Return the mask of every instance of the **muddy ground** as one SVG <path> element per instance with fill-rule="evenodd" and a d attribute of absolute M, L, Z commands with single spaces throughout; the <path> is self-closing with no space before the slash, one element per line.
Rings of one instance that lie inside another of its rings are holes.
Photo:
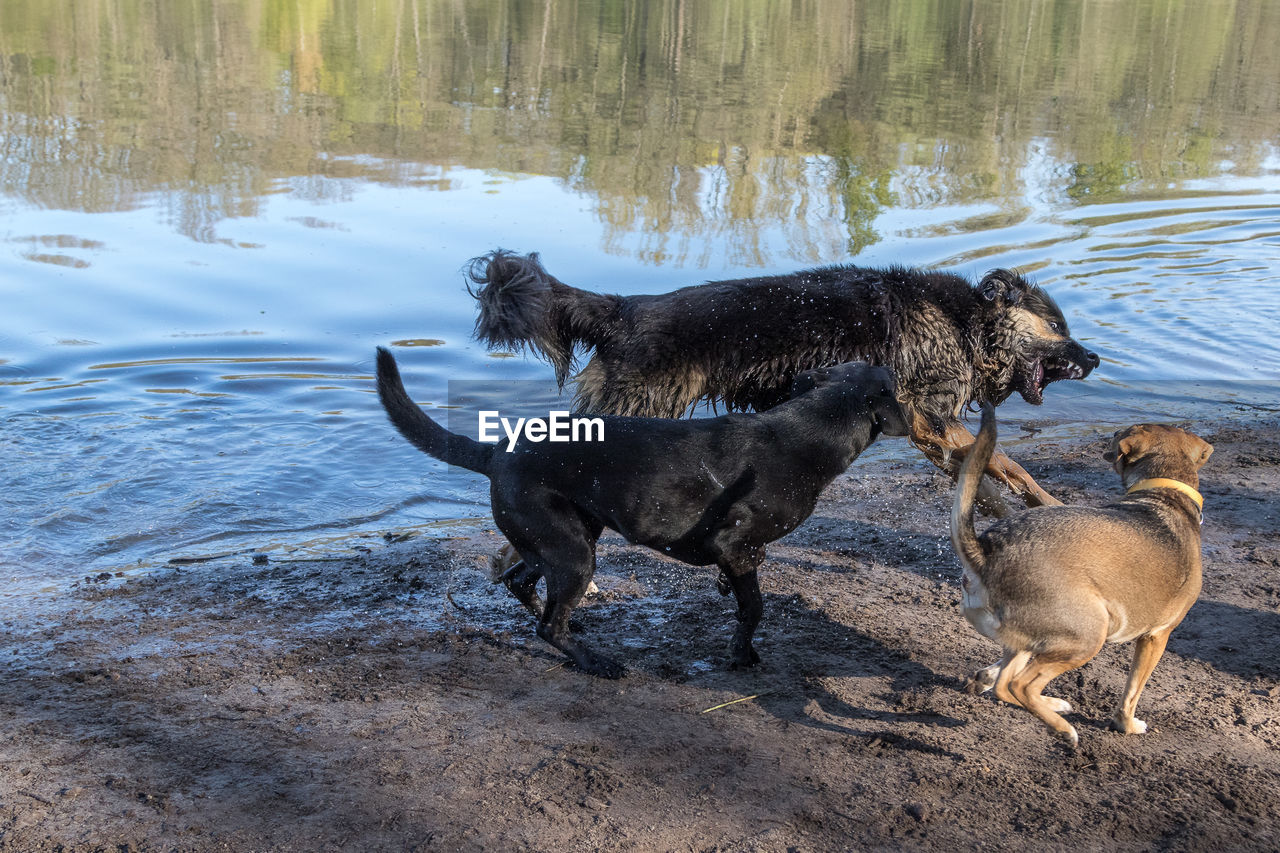
<path fill-rule="evenodd" d="M 958 567 L 945 536 L 950 483 L 916 460 L 860 462 L 828 490 L 812 520 L 773 548 L 762 573 L 766 612 L 756 645 L 765 661 L 755 672 L 726 669 L 733 601 L 716 594 L 712 571 L 682 566 L 609 538 L 600 548 L 599 595 L 579 612 L 587 638 L 625 659 L 629 674 L 617 683 L 587 677 L 534 637 L 530 621 L 482 567 L 500 539 L 487 529 L 464 538 L 376 544 L 366 556 L 309 562 L 244 557 L 77 583 L 58 619 L 12 614 L 0 626 L 11 663 L 0 687 L 0 850 L 718 850 L 965 849 L 1276 850 L 1280 842 L 1280 544 L 1276 531 L 1280 424 L 1243 418 L 1197 429 L 1218 447 L 1204 474 L 1204 595 L 1174 636 L 1139 706 L 1152 731 L 1124 737 L 1104 728 L 1127 671 L 1129 647 L 1113 647 L 1052 686 L 1072 703 L 1081 746 L 1071 752 L 1025 711 L 961 692 L 964 675 L 997 657 L 995 646 L 972 631 L 959 613 Z M 1027 443 L 1015 451 L 1036 478 L 1068 502 L 1097 503 L 1117 495 L 1117 480 L 1100 458 L 1105 436 Z"/>

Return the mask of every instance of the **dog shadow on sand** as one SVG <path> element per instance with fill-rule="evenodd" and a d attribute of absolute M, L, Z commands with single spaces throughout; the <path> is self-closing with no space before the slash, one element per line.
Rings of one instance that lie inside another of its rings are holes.
<path fill-rule="evenodd" d="M 781 720 L 837 732 L 898 748 L 951 756 L 928 735 L 930 729 L 964 726 L 968 718 L 962 686 L 970 660 L 957 653 L 954 668 L 924 665 L 911 654 L 910 643 L 894 644 L 895 632 L 933 631 L 944 646 L 971 647 L 974 639 L 958 608 L 959 570 L 945 533 L 816 515 L 795 534 L 773 545 L 762 573 L 765 611 L 756 640 L 763 662 L 754 670 L 730 672 L 726 645 L 734 624 L 734 600 L 715 595 L 715 569 L 678 565 L 635 549 L 614 549 L 600 560 L 600 578 L 627 574 L 647 591 L 613 607 L 593 605 L 579 612 L 591 641 L 620 655 L 629 667 L 668 680 L 719 688 L 756 697 L 752 703 Z M 1169 653 L 1199 660 L 1223 672 L 1246 678 L 1280 678 L 1280 613 L 1246 607 L 1202 596 L 1170 641 Z M 902 625 L 888 624 L 895 606 Z M 863 618 L 878 619 L 878 625 L 862 623 Z"/>
<path fill-rule="evenodd" d="M 937 674 L 901 650 L 831 615 L 807 595 L 764 590 L 764 614 L 755 643 L 764 661 L 754 669 L 730 670 L 729 641 L 735 622 L 734 598 L 716 594 L 714 569 L 691 567 L 658 558 L 638 550 L 616 550 L 602 560 L 597 576 L 602 595 L 574 613 L 581 623 L 581 639 L 622 660 L 632 675 L 642 674 L 668 681 L 755 696 L 752 703 L 780 720 L 857 737 L 874 744 L 959 758 L 927 738 L 928 729 L 964 726 L 966 721 L 944 712 L 931 698 L 940 691 L 957 692 L 961 682 Z M 770 557 L 764 573 L 787 571 Z"/>
<path fill-rule="evenodd" d="M 1245 678 L 1260 677 L 1280 680 L 1280 612 L 1247 608 L 1202 596 L 1192 607 L 1185 620 L 1171 635 L 1168 650 L 1180 656 L 1197 658 L 1223 672 Z"/>

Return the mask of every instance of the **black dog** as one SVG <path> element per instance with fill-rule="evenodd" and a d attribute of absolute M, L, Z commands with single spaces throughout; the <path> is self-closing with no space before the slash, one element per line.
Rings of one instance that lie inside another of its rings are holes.
<path fill-rule="evenodd" d="M 569 617 L 593 578 L 596 541 L 606 526 L 629 540 L 693 565 L 718 565 L 736 596 L 739 624 L 731 646 L 734 666 L 751 666 L 759 660 L 751 642 L 763 608 L 756 574 L 767 544 L 792 531 L 812 513 L 819 494 L 880 434 L 905 435 L 908 428 L 885 370 L 856 363 L 802 373 L 795 381 L 792 399 L 764 413 L 684 420 L 604 416 L 604 441 L 559 443 L 518 441 L 510 453 L 505 443 L 482 444 L 438 426 L 406 394 L 393 355 L 379 347 L 377 357 L 378 393 L 391 421 L 403 436 L 426 454 L 489 477 L 494 520 L 522 557 L 502 579 L 524 605 L 536 611 L 535 587 L 540 576 L 546 578 L 547 598 L 537 625 L 537 634 L 570 656 L 586 672 L 613 679 L 623 674 L 619 663 L 589 650 L 570 634 Z"/>
<path fill-rule="evenodd" d="M 975 287 L 956 274 L 899 268 L 875 269 L 836 265 L 787 275 L 707 283 L 664 294 L 626 297 L 597 294 L 568 286 L 548 274 L 537 258 L 499 250 L 472 261 L 468 271 L 480 309 L 475 335 L 492 348 L 532 348 L 551 361 L 561 386 L 568 379 L 578 346 L 593 352 L 578 377 L 576 406 L 585 412 L 677 418 L 699 401 L 723 402 L 730 410 L 767 409 L 785 399 L 793 377 L 805 370 L 850 361 L 865 361 L 892 369 L 899 400 L 907 414 L 912 440 L 933 462 L 955 477 L 962 453 L 974 440 L 958 418 L 968 404 L 999 404 L 1017 390 L 1031 404 L 1042 403 L 1044 387 L 1055 380 L 1084 378 L 1100 361 L 1071 337 L 1059 308 L 1045 292 L 1008 270 L 993 270 Z M 1032 506 L 1056 502 L 1015 462 L 997 451 L 985 472 L 1009 485 Z M 984 482 L 979 501 L 985 510 L 1001 516 L 1007 511 L 997 492 Z"/>

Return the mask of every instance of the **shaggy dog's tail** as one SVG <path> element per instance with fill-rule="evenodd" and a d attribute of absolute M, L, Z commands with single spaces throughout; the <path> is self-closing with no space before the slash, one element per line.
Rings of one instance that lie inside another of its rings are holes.
<path fill-rule="evenodd" d="M 438 425 L 411 400 L 404 388 L 395 359 L 387 349 L 377 347 L 377 382 L 378 394 L 391 422 L 405 438 L 422 451 L 449 464 L 487 475 L 490 461 L 496 445 L 482 444 L 462 435 L 453 433 Z"/>
<path fill-rule="evenodd" d="M 617 311 L 619 298 L 593 293 L 568 286 L 551 276 L 540 263 L 537 253 L 522 255 L 499 249 L 471 261 L 464 272 L 476 288 L 467 288 L 480 305 L 474 335 L 492 349 L 531 349 L 546 358 L 554 367 L 558 384 L 563 387 L 573 366 L 575 348 L 579 343 L 593 347 L 599 342 Z"/>
<path fill-rule="evenodd" d="M 973 522 L 975 502 L 984 471 L 993 454 L 997 436 L 994 409 L 989 403 L 983 403 L 981 425 L 977 438 L 969 450 L 960 469 L 951 515 L 950 528 L 952 544 L 964 565 L 968 568 L 980 569 L 985 561 L 985 556 L 976 535 Z"/>

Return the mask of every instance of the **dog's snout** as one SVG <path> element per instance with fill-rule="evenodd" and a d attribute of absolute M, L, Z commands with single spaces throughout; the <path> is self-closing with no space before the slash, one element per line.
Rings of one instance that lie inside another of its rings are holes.
<path fill-rule="evenodd" d="M 1091 369 L 1096 368 L 1100 365 L 1100 359 L 1097 353 L 1092 351 L 1086 351 L 1085 353 L 1086 359 Z"/>

